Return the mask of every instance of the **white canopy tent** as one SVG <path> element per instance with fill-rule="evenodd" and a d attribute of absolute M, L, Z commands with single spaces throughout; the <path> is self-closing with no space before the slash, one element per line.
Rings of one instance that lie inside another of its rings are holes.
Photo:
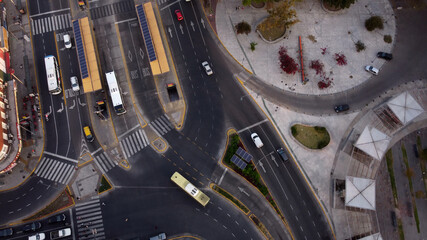
<path fill-rule="evenodd" d="M 366 209 L 375 210 L 375 180 L 362 178 L 353 177 L 347 176 L 346 179 L 346 183 L 345 204 L 346 206 Z"/>
<path fill-rule="evenodd" d="M 358 139 L 354 146 L 358 148 L 374 158 L 378 160 L 381 160 L 384 155 L 390 141 L 389 137 L 387 135 L 375 128 L 369 128 L 367 125 Z"/>
<path fill-rule="evenodd" d="M 361 240 L 383 240 L 383 239 L 380 233 L 375 233 L 375 234 L 362 238 L 358 239 Z"/>
<path fill-rule="evenodd" d="M 404 125 L 412 120 L 422 113 L 424 110 L 412 96 L 407 92 L 405 92 L 394 98 L 387 103 L 388 106 L 398 118 Z"/>

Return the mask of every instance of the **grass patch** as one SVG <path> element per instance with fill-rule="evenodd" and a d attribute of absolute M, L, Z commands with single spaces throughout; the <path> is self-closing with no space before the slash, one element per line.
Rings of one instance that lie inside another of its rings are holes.
<path fill-rule="evenodd" d="M 417 209 L 415 200 L 414 195 L 413 185 L 412 180 L 412 174 L 407 174 L 411 195 L 412 202 L 414 211 L 414 215 L 416 223 L 418 233 L 420 233 L 420 224 Z M 402 148 L 403 160 L 404 161 L 407 171 L 407 173 L 410 173 L 412 169 L 409 166 L 406 150 L 403 144 L 402 143 L 401 150 Z"/>
<path fill-rule="evenodd" d="M 313 149 L 321 149 L 325 147 L 329 144 L 330 140 L 330 136 L 326 129 L 327 128 L 316 126 L 312 127 L 299 124 L 294 124 L 291 128 L 292 135 L 302 144 L 308 148 Z"/>
<path fill-rule="evenodd" d="M 239 168 L 233 163 L 231 162 L 231 158 L 236 152 L 239 147 L 245 149 L 242 143 L 238 134 L 233 134 L 229 136 L 229 141 L 226 152 L 223 159 L 223 163 L 237 173 L 243 177 L 259 190 L 264 196 L 267 200 L 272 206 L 280 217 L 285 221 L 285 219 L 271 195 L 268 189 L 262 180 L 260 175 L 257 170 L 253 162 L 254 161 L 249 162 L 246 167 L 243 171 Z"/>
<path fill-rule="evenodd" d="M 404 234 L 403 227 L 401 219 L 399 219 L 397 220 L 398 224 L 399 238 L 401 240 L 405 240 Z"/>
<path fill-rule="evenodd" d="M 417 139 L 417 148 L 422 151 L 419 151 L 419 156 L 420 164 L 422 172 L 426 172 L 427 156 L 427 149 L 422 149 L 421 140 L 420 136 L 418 134 Z M 427 187 L 426 183 L 427 181 L 426 174 L 423 174 L 423 180 L 425 191 L 426 195 L 427 193 Z"/>
<path fill-rule="evenodd" d="M 392 191 L 394 199 L 394 203 L 395 207 L 397 207 L 398 199 L 396 184 L 395 179 L 393 165 L 393 159 L 391 150 L 389 150 L 386 154 L 386 161 L 391 183 Z"/>
<path fill-rule="evenodd" d="M 98 191 L 99 195 L 100 194 L 111 189 L 112 187 L 108 180 L 106 179 L 104 175 L 103 174 L 101 181 Z"/>
<path fill-rule="evenodd" d="M 51 214 L 67 208 L 73 205 L 75 203 L 74 202 L 69 191 L 68 186 L 56 199 L 43 209 L 40 211 L 29 217 L 22 220 L 23 222 L 32 221 L 42 218 Z"/>
<path fill-rule="evenodd" d="M 267 239 L 273 239 L 271 235 L 268 231 L 264 225 L 256 216 L 252 214 L 250 217 L 250 219 L 254 222 L 257 227 L 264 235 Z"/>
<path fill-rule="evenodd" d="M 257 26 L 257 29 L 263 37 L 265 39 L 271 41 L 273 41 L 278 39 L 286 32 L 286 28 L 284 24 L 280 24 L 279 26 L 275 26 L 276 24 L 270 18 L 266 18 L 262 23 Z"/>
<path fill-rule="evenodd" d="M 230 194 L 218 186 L 217 185 L 213 185 L 212 189 L 214 190 L 226 198 L 233 203 L 238 207 L 246 214 L 250 213 L 249 212 L 249 209 L 240 201 Z"/>

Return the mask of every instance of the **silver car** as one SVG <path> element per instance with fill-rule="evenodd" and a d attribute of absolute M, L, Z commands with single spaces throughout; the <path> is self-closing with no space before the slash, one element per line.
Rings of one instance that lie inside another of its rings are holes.
<path fill-rule="evenodd" d="M 78 80 L 79 79 L 75 76 L 72 76 L 70 79 L 71 84 L 73 91 L 77 92 L 80 91 Z"/>
<path fill-rule="evenodd" d="M 372 66 L 368 65 L 364 67 L 366 68 L 364 69 L 368 72 L 369 72 L 375 75 L 378 75 L 379 71 L 378 69 Z"/>

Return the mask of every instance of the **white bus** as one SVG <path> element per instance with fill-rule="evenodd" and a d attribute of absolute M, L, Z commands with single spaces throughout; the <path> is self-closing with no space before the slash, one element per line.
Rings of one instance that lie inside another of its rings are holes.
<path fill-rule="evenodd" d="M 206 206 L 210 200 L 210 198 L 205 194 L 197 188 L 178 172 L 176 172 L 171 176 L 171 180 L 192 197 L 201 204 L 201 205 Z"/>
<path fill-rule="evenodd" d="M 116 79 L 114 71 L 106 73 L 106 78 L 109 89 L 110 95 L 114 109 L 117 115 L 120 115 L 126 113 L 123 102 L 121 96 L 120 90 Z"/>
<path fill-rule="evenodd" d="M 49 55 L 45 57 L 45 64 L 47 79 L 48 89 L 51 94 L 55 95 L 60 94 L 62 90 L 61 87 L 60 76 L 59 69 L 57 61 L 55 57 L 51 55 Z"/>

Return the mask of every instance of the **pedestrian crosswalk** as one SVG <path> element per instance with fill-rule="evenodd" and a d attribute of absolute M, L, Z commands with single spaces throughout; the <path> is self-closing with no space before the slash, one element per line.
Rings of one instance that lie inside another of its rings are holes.
<path fill-rule="evenodd" d="M 43 157 L 40 163 L 35 171 L 35 174 L 40 177 L 56 182 L 63 184 L 67 184 L 75 170 L 75 168 L 74 164 L 67 163 L 62 161 L 45 157 Z"/>
<path fill-rule="evenodd" d="M 31 19 L 31 23 L 32 33 L 34 35 L 50 32 L 64 29 L 71 28 L 71 18 L 69 13 L 67 14 L 55 15 L 43 18 L 35 19 Z"/>
<path fill-rule="evenodd" d="M 156 132 L 157 130 L 157 133 L 163 136 L 165 134 L 175 128 L 169 120 L 169 117 L 165 114 L 163 115 L 150 123 L 149 126 L 150 126 L 155 129 Z"/>
<path fill-rule="evenodd" d="M 101 205 L 100 201 L 99 196 L 94 196 L 90 201 L 76 204 L 75 209 L 75 214 L 77 226 L 77 233 L 78 239 L 82 240 L 91 239 L 96 239 L 100 240 L 105 239 L 105 232 L 103 224 Z"/>
<path fill-rule="evenodd" d="M 147 136 L 144 130 L 143 129 L 139 129 L 120 141 L 120 146 L 122 149 L 124 153 L 126 158 L 128 158 L 132 156 L 143 149 L 144 148 L 149 145 L 149 141 Z"/>
<path fill-rule="evenodd" d="M 107 153 L 103 152 L 101 152 L 101 153 L 95 156 L 94 155 L 94 160 L 97 165 L 100 170 L 101 168 L 101 172 L 104 174 L 106 173 L 113 168 L 118 165 L 118 164 L 109 157 Z"/>

